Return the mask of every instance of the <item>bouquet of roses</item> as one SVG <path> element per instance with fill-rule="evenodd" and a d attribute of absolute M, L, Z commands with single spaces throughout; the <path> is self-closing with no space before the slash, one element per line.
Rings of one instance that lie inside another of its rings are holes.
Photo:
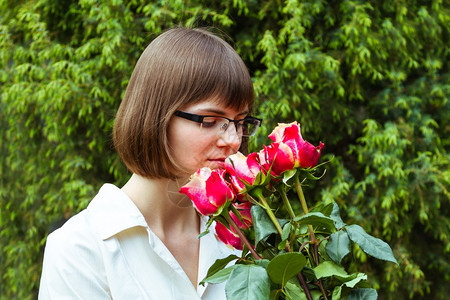
<path fill-rule="evenodd" d="M 336 203 L 324 204 L 320 203 L 309 209 L 301 187 L 309 180 L 319 180 L 322 176 L 314 175 L 321 165 L 317 165 L 324 144 L 315 147 L 302 138 L 299 124 L 294 122 L 289 124 L 279 124 L 268 137 L 274 142 L 260 151 L 245 156 L 239 152 L 226 158 L 224 169 L 216 169 L 202 168 L 192 175 L 191 181 L 179 190 L 189 196 L 197 210 L 202 214 L 209 217 L 208 228 L 214 223 L 217 237 L 226 244 L 242 251 L 242 256 L 232 255 L 214 262 L 203 282 L 216 283 L 227 281 L 225 288 L 228 300 L 239 299 L 377 299 L 377 292 L 367 284 L 367 275 L 361 272 L 349 273 L 341 263 L 344 257 L 350 253 L 350 248 L 354 242 L 366 253 L 376 258 L 397 263 L 390 247 L 387 243 L 368 234 L 358 225 L 347 225 L 342 220 Z M 298 200 L 301 211 L 295 212 L 291 203 Z M 208 230 L 200 235 L 207 234 Z"/>

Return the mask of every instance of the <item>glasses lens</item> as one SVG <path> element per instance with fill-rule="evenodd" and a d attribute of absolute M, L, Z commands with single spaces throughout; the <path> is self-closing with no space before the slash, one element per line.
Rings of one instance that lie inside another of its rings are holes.
<path fill-rule="evenodd" d="M 251 136 L 255 135 L 260 125 L 260 121 L 256 119 L 252 118 L 245 118 L 242 127 L 243 132 L 243 136 Z"/>
<path fill-rule="evenodd" d="M 220 117 L 205 117 L 204 116 L 202 124 L 201 122 L 201 127 L 205 132 L 216 133 L 224 132 L 228 126 L 228 120 L 225 119 Z"/>
<path fill-rule="evenodd" d="M 230 123 L 228 119 L 221 117 L 204 117 L 201 126 L 202 130 L 206 133 L 215 134 L 221 134 L 225 132 L 228 128 Z M 246 137 L 255 135 L 261 123 L 260 120 L 256 119 L 252 117 L 248 117 L 235 124 L 235 128 L 236 132 L 239 136 L 244 136 Z"/>

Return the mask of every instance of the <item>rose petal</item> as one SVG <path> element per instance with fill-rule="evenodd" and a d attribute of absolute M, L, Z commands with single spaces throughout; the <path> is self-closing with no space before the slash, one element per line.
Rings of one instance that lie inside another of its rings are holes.
<path fill-rule="evenodd" d="M 271 145 L 265 146 L 263 150 L 261 150 L 260 156 L 263 163 L 263 167 L 267 170 L 272 167 L 271 171 L 274 176 L 278 176 L 282 174 L 282 173 L 295 167 L 295 163 L 294 156 L 290 147 L 283 143 L 272 143 Z"/>
<path fill-rule="evenodd" d="M 299 142 L 303 140 L 301 133 L 299 124 L 297 122 L 293 122 L 286 127 L 284 131 L 282 142 L 285 142 L 289 140 L 293 140 Z"/>
<path fill-rule="evenodd" d="M 314 146 L 308 142 L 306 141 L 300 146 L 299 151 L 299 167 L 304 168 L 310 168 L 316 166 L 320 157 L 321 151 L 324 146 L 325 145 L 321 142 L 320 141 L 319 146 Z"/>
<path fill-rule="evenodd" d="M 243 249 L 243 244 L 238 235 L 232 232 L 224 225 L 218 222 L 216 222 L 215 228 L 216 234 L 219 240 L 223 242 L 224 244 L 229 245 L 236 249 L 241 250 Z"/>
<path fill-rule="evenodd" d="M 274 141 L 275 142 L 284 142 L 289 139 L 292 139 L 301 140 L 302 138 L 300 131 L 300 125 L 295 121 L 293 122 L 288 124 L 284 123 L 279 123 L 278 125 L 272 132 L 268 137 Z"/>

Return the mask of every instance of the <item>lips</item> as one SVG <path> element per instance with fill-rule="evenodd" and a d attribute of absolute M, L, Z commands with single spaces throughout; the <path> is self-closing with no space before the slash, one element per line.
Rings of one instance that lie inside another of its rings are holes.
<path fill-rule="evenodd" d="M 217 161 L 224 162 L 226 158 L 219 158 L 215 159 L 207 159 L 210 161 Z"/>
<path fill-rule="evenodd" d="M 212 165 L 218 168 L 223 168 L 225 163 L 225 158 L 218 158 L 214 159 L 208 159 L 208 162 Z"/>

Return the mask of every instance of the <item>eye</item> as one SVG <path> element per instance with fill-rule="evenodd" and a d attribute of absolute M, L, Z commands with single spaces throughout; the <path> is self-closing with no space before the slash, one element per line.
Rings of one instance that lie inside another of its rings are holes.
<path fill-rule="evenodd" d="M 213 128 L 217 126 L 219 122 L 220 121 L 216 118 L 212 117 L 206 117 L 202 120 L 204 121 L 201 123 L 202 128 Z"/>

